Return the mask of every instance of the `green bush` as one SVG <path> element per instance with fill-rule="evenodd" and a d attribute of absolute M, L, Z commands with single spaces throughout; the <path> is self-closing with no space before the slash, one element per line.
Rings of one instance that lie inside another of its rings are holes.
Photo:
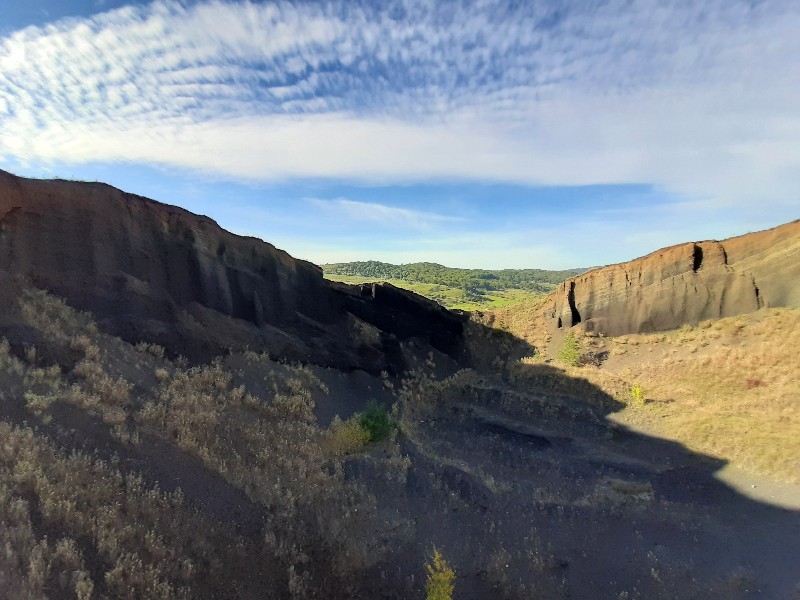
<path fill-rule="evenodd" d="M 365 431 L 369 432 L 369 441 L 379 441 L 389 436 L 395 427 L 395 424 L 388 414 L 387 408 L 373 400 L 369 403 L 366 411 L 359 416 L 358 420 L 359 424 Z"/>
<path fill-rule="evenodd" d="M 580 343 L 573 333 L 568 333 L 564 339 L 557 355 L 558 360 L 567 365 L 572 366 L 578 366 L 581 360 Z"/>
<path fill-rule="evenodd" d="M 428 574 L 426 584 L 427 600 L 452 600 L 452 596 L 454 588 L 455 573 L 438 550 L 434 547 L 431 563 L 425 565 Z"/>

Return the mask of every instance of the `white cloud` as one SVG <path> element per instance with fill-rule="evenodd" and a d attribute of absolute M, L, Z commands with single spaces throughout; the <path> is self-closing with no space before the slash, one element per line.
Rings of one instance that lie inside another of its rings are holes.
<path fill-rule="evenodd" d="M 749 205 L 791 206 L 800 187 L 800 122 L 796 106 L 800 91 L 800 73 L 793 62 L 800 53 L 800 5 L 789 0 L 755 4 L 730 0 L 655 2 L 564 3 L 554 12 L 552 3 L 523 3 L 518 9 L 502 1 L 454 6 L 409 0 L 391 11 L 347 2 L 240 4 L 211 1 L 189 6 L 164 1 L 18 31 L 0 42 L 0 154 L 28 161 L 88 162 L 129 160 L 187 167 L 238 178 L 267 180 L 297 177 L 331 177 L 376 182 L 463 178 L 540 184 L 651 183 L 683 195 Z"/>
<path fill-rule="evenodd" d="M 428 230 L 439 226 L 463 221 L 463 218 L 422 211 L 389 206 L 377 203 L 357 201 L 344 198 L 339 198 L 331 200 L 315 198 L 307 198 L 306 201 L 316 209 L 320 210 L 328 215 L 347 222 L 367 222 L 390 228 Z"/>

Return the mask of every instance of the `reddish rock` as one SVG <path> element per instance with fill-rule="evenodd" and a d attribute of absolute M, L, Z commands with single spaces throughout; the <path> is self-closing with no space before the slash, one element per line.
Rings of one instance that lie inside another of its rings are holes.
<path fill-rule="evenodd" d="M 752 312 L 764 306 L 800 306 L 800 221 L 795 221 L 775 228 L 724 240 L 686 243 L 662 249 L 629 262 L 598 268 L 566 281 L 550 296 L 544 316 L 550 331 L 579 325 L 587 330 L 613 335 L 673 329 L 687 323 L 696 324 L 703 320 Z"/>

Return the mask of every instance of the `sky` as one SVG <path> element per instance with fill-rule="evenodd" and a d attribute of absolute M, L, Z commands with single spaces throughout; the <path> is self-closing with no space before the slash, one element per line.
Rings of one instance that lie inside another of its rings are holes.
<path fill-rule="evenodd" d="M 71 0 L 0 0 L 0 168 L 20 175 L 99 181 L 207 215 L 232 232 L 260 237 L 297 257 L 320 263 L 371 259 L 397 263 L 429 261 L 461 268 L 564 268 L 597 266 L 631 259 L 670 244 L 740 235 L 800 218 L 800 8 L 798 0 L 590 0 L 504 1 L 357 0 L 284 2 Z"/>

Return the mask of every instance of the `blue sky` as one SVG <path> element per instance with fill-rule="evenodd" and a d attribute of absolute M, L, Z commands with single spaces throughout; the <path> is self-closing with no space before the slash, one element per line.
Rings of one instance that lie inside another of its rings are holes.
<path fill-rule="evenodd" d="M 209 215 L 231 231 L 261 237 L 299 257 L 318 262 L 371 259 L 401 262 L 428 260 L 453 266 L 558 268 L 599 265 L 630 259 L 671 243 L 743 234 L 800 218 L 800 4 L 794 0 L 622 1 L 502 2 L 359 1 L 319 2 L 126 2 L 119 0 L 0 1 L 0 168 L 25 175 L 96 180 Z"/>

